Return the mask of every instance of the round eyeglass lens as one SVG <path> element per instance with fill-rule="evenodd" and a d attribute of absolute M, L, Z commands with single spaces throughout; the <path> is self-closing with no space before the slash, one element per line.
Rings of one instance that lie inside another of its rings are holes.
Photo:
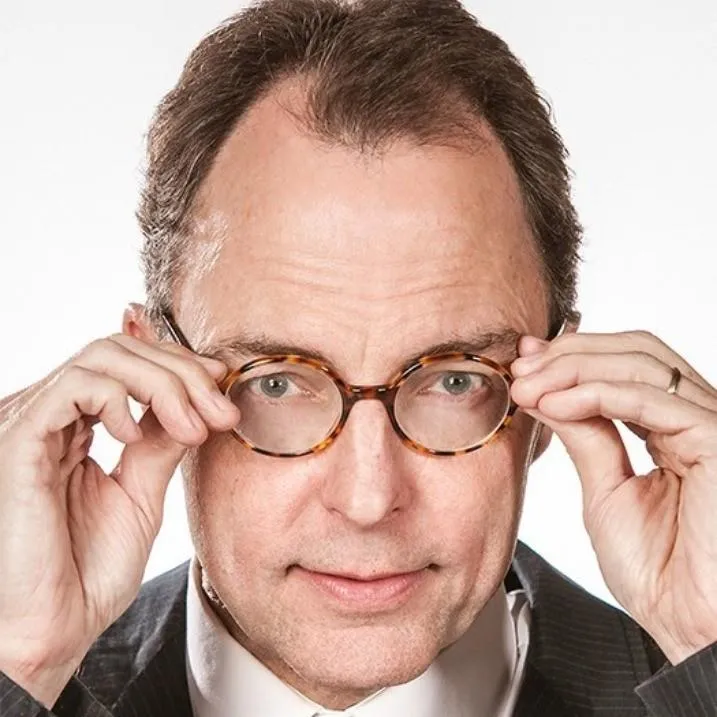
<path fill-rule="evenodd" d="M 417 443 L 432 450 L 449 452 L 466 450 L 482 443 L 499 428 L 508 414 L 511 404 L 509 383 L 500 372 L 487 364 L 467 359 L 455 360 L 447 359 L 428 364 L 410 374 L 398 389 L 395 405 L 396 420 L 405 434 Z"/>
<path fill-rule="evenodd" d="M 333 431 L 340 419 L 342 411 L 342 399 L 339 389 L 330 377 L 311 365 L 281 360 L 255 366 L 239 376 L 231 386 L 228 395 L 241 412 L 241 419 L 235 431 L 242 438 L 255 447 L 271 453 L 287 455 L 297 455 L 304 454 L 320 443 Z"/>

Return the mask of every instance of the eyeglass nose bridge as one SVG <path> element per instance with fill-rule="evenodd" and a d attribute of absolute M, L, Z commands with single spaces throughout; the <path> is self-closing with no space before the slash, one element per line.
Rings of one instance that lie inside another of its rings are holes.
<path fill-rule="evenodd" d="M 358 402 L 366 400 L 376 400 L 382 403 L 388 415 L 392 427 L 403 443 L 426 450 L 410 438 L 404 431 L 398 422 L 395 412 L 395 401 L 396 395 L 403 381 L 398 381 L 392 384 L 364 385 L 349 385 L 340 380 L 336 382 L 341 390 L 343 402 L 342 415 L 336 427 L 332 433 L 331 440 L 335 440 L 344 428 L 352 409 Z"/>
<path fill-rule="evenodd" d="M 346 401 L 352 406 L 356 403 L 363 400 L 378 400 L 387 406 L 393 403 L 398 385 L 353 385 L 343 384 L 341 387 Z"/>
<path fill-rule="evenodd" d="M 372 385 L 350 385 L 339 381 L 343 399 L 343 414 L 341 423 L 343 424 L 348 417 L 349 413 L 356 403 L 366 400 L 376 400 L 381 402 L 384 406 L 394 426 L 397 426 L 394 413 L 395 398 L 397 391 L 401 384 L 399 383 L 391 385 L 386 384 Z"/>

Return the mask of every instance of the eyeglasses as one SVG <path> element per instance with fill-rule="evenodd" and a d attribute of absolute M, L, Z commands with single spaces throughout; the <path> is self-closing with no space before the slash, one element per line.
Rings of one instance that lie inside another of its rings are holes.
<path fill-rule="evenodd" d="M 347 422 L 352 407 L 360 400 L 379 400 L 384 405 L 393 428 L 403 443 L 419 453 L 440 456 L 462 455 L 476 450 L 486 444 L 508 425 L 517 408 L 510 395 L 512 376 L 506 367 L 487 357 L 464 353 L 448 353 L 419 359 L 398 373 L 388 384 L 369 386 L 349 385 L 327 365 L 312 358 L 291 354 L 276 355 L 254 359 L 228 374 L 219 384 L 219 388 L 239 409 L 242 419 L 231 432 L 243 445 L 261 454 L 277 457 L 298 457 L 322 451 L 334 442 Z M 170 313 L 166 311 L 160 316 L 173 339 L 189 350 L 194 351 Z M 577 324 L 580 314 L 573 313 L 549 338 L 559 336 L 570 322 Z"/>

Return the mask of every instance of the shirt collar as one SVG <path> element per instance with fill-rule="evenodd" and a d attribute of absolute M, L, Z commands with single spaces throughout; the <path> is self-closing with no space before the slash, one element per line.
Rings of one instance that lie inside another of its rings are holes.
<path fill-rule="evenodd" d="M 344 711 L 330 711 L 306 698 L 281 680 L 232 637 L 213 611 L 200 584 L 199 566 L 195 558 L 191 563 L 187 599 L 187 670 L 190 695 L 195 717 L 218 717 L 229 714 L 239 717 L 312 717 L 319 715 L 341 715 L 353 717 L 386 717 L 398 714 L 410 714 L 414 717 L 431 717 L 437 714 L 453 717 L 469 714 L 480 717 L 497 714 L 511 685 L 517 662 L 516 633 L 510 604 L 516 595 L 507 596 L 503 582 L 461 638 L 443 651 L 423 674 L 407 683 L 383 689 Z"/>

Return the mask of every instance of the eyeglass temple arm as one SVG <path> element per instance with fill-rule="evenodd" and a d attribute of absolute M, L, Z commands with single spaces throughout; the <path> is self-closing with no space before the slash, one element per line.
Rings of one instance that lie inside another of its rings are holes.
<path fill-rule="evenodd" d="M 562 335 L 568 330 L 577 331 L 581 321 L 581 314 L 577 311 L 568 311 L 563 318 L 557 330 L 558 331 L 552 331 L 548 338 L 549 342 L 550 341 Z"/>
<path fill-rule="evenodd" d="M 179 327 L 170 312 L 166 311 L 161 311 L 161 318 L 170 335 L 172 336 L 173 340 L 194 353 L 195 352 L 188 340 Z"/>

